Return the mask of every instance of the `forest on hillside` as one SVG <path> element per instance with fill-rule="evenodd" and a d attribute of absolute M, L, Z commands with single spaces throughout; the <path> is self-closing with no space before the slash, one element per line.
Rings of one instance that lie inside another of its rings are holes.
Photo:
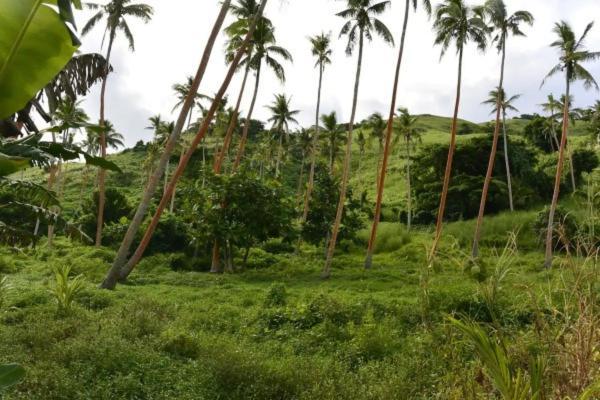
<path fill-rule="evenodd" d="M 600 55 L 590 37 L 597 29 L 592 22 L 581 26 L 558 20 L 546 37 L 555 57 L 552 64 L 538 66 L 542 91 L 552 79 L 562 83 L 561 93 L 543 94 L 534 114 L 521 112 L 523 95 L 509 92 L 514 43 L 527 41 L 538 20 L 523 4 L 513 11 L 509 0 L 482 0 L 479 5 L 463 0 L 336 0 L 337 26 L 318 27 L 305 39 L 311 51 L 301 53 L 278 40 L 286 29 L 275 9 L 290 6 L 278 0 L 223 0 L 201 19 L 211 29 L 207 37 L 194 38 L 203 47 L 189 77 L 173 77 L 168 115 L 126 117 L 143 122 L 150 140 L 130 141 L 134 132 L 121 131 L 109 94 L 115 89 L 122 57 L 114 49 L 124 44 L 136 58 L 136 39 L 150 29 L 160 7 L 130 0 L 106 0 L 97 4 L 73 0 L 0 0 L 0 399 L 419 399 L 592 400 L 600 397 L 600 100 L 576 108 L 582 98 L 600 89 L 593 72 Z M 404 106 L 402 86 L 407 63 L 420 56 L 407 50 L 406 41 L 420 33 L 409 21 L 427 17 L 435 51 L 456 63 L 449 75 L 455 88 L 448 117 L 414 112 Z M 496 62 L 495 85 L 479 102 L 490 118 L 482 123 L 464 119 L 466 66 L 477 51 Z M 305 85 L 315 86 L 310 110 L 299 110 L 294 92 L 267 93 L 269 76 L 284 85 L 299 58 L 310 60 L 315 69 L 302 72 Z M 365 74 L 383 62 L 394 64 L 394 76 L 380 78 L 387 108 L 361 116 Z M 328 106 L 327 80 L 352 89 L 348 120 Z M 339 81 L 334 48 L 339 41 L 353 67 L 352 81 Z M 207 91 L 208 68 L 218 64 L 218 52 L 225 52 L 216 93 Z M 393 48 L 393 59 L 376 59 L 368 53 L 376 41 Z M 97 54 L 79 51 L 89 38 L 102 38 Z M 89 99 L 98 93 L 99 119 L 89 117 Z M 261 101 L 268 101 L 265 119 L 257 108 Z M 302 111 L 312 115 L 310 124 L 300 123 Z"/>

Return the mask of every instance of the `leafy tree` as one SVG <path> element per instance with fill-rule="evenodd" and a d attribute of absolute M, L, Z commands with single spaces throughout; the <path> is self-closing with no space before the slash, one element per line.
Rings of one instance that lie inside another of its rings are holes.
<path fill-rule="evenodd" d="M 551 153 L 556 151 L 553 144 L 554 136 L 557 135 L 557 127 L 554 120 L 551 118 L 547 118 L 537 115 L 535 115 L 525 126 L 523 132 L 524 137 L 536 147 L 546 153 Z"/>
<path fill-rule="evenodd" d="M 325 245 L 326 247 L 330 238 L 332 224 L 336 217 L 336 201 L 339 197 L 340 184 L 338 180 L 332 176 L 327 171 L 327 167 L 323 164 L 317 164 L 315 176 L 315 188 L 311 201 L 310 210 L 306 221 L 302 226 L 301 236 L 307 242 L 318 246 Z M 364 214 L 360 203 L 360 199 L 354 199 L 352 191 L 350 189 L 347 194 L 347 204 L 344 210 L 342 227 L 340 231 L 340 240 L 354 240 L 358 231 L 364 227 Z"/>
<path fill-rule="evenodd" d="M 351 161 L 351 155 L 353 140 L 353 134 L 363 58 L 364 44 L 365 37 L 370 42 L 375 34 L 380 37 L 388 44 L 393 44 L 393 36 L 387 27 L 377 16 L 383 14 L 390 5 L 390 0 L 376 2 L 369 0 L 346 0 L 348 8 L 336 15 L 347 20 L 340 31 L 340 37 L 347 36 L 346 53 L 348 57 L 352 55 L 358 43 L 358 56 L 354 88 L 352 109 L 347 138 L 339 201 L 330 241 L 328 245 L 327 257 L 322 274 L 322 278 L 329 278 L 331 274 L 331 266 L 340 229 L 348 189 Z"/>
<path fill-rule="evenodd" d="M 106 56 L 106 68 L 109 69 L 113 45 L 118 32 L 122 33 L 125 37 L 129 45 L 131 51 L 135 51 L 135 44 L 133 36 L 128 23 L 128 19 L 133 18 L 137 18 L 146 23 L 150 21 L 154 10 L 149 5 L 143 4 L 132 4 L 132 0 L 112 0 L 104 5 L 93 3 L 86 3 L 87 7 L 96 12 L 85 25 L 82 31 L 83 35 L 88 34 L 102 19 L 106 19 L 105 35 L 108 34 L 108 46 Z M 98 176 L 99 204 L 98 218 L 96 234 L 96 246 L 100 246 L 101 244 L 105 202 L 105 171 L 101 169 Z M 100 98 L 100 118 L 99 125 L 105 129 L 105 97 L 108 75 L 108 69 L 103 76 Z M 107 143 L 106 138 L 108 130 L 101 131 L 99 140 L 101 157 L 106 157 Z"/>
<path fill-rule="evenodd" d="M 591 52 L 585 49 L 585 39 L 593 27 L 593 22 L 587 25 L 581 37 L 577 39 L 570 25 L 564 21 L 555 24 L 554 31 L 558 39 L 550 45 L 559 51 L 559 64 L 555 65 L 547 75 L 543 83 L 549 78 L 559 73 L 565 73 L 566 88 L 565 99 L 570 99 L 571 84 L 579 80 L 583 81 L 585 89 L 589 89 L 593 87 L 598 88 L 598 84 L 590 73 L 583 67 L 583 63 L 597 60 L 600 56 L 600 52 Z M 569 101 L 564 101 L 563 124 L 554 189 L 548 220 L 545 260 L 544 267 L 551 267 L 553 255 L 552 236 L 555 212 L 558 202 L 563 167 L 569 127 Z"/>
<path fill-rule="evenodd" d="M 548 94 L 546 102 L 541 104 L 543 111 L 549 113 L 549 120 L 551 124 L 551 131 L 552 135 L 550 143 L 551 147 L 554 145 L 557 146 L 551 150 L 556 152 L 560 146 L 557 136 L 555 127 L 556 119 L 559 115 L 562 109 L 559 101 L 555 98 L 553 94 Z"/>
<path fill-rule="evenodd" d="M 323 130 L 321 136 L 321 140 L 326 143 L 322 147 L 329 161 L 329 170 L 331 175 L 334 176 L 335 163 L 341 153 L 341 146 L 345 138 L 345 136 L 340 127 L 337 120 L 337 115 L 335 111 L 321 116 L 321 121 L 323 124 Z"/>
<path fill-rule="evenodd" d="M 445 55 L 450 46 L 454 42 L 458 56 L 458 72 L 456 98 L 452 124 L 450 145 L 448 151 L 446 167 L 437 218 L 435 236 L 429 257 L 430 262 L 436 254 L 438 244 L 441 237 L 451 175 L 456 142 L 457 128 L 461 94 L 463 58 L 465 46 L 471 41 L 475 43 L 479 50 L 483 51 L 487 48 L 488 34 L 488 28 L 483 20 L 481 15 L 465 4 L 464 0 L 445 0 L 435 9 L 435 20 L 433 28 L 436 34 L 435 44 L 441 46 L 441 58 Z"/>

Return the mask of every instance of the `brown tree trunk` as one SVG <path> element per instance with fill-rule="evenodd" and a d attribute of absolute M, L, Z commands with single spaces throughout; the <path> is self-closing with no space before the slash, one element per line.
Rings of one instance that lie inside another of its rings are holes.
<path fill-rule="evenodd" d="M 219 34 L 230 5 L 231 0 L 224 0 L 221 9 L 220 13 L 214 25 L 197 72 L 190 91 L 183 104 L 174 130 L 169 138 L 158 164 L 152 176 L 147 185 L 133 219 L 121 244 L 111 268 L 100 287 L 110 289 L 114 289 L 124 266 L 132 244 L 146 214 L 171 155 L 178 141 L 189 112 L 195 100 L 196 94 L 206 70 L 214 45 Z"/>
<path fill-rule="evenodd" d="M 453 160 L 456 146 L 456 140 L 458 117 L 461 96 L 462 74 L 463 53 L 464 49 L 462 47 L 459 51 L 459 58 L 458 73 L 456 97 L 451 133 L 451 137 L 443 184 L 439 209 L 437 219 L 435 235 L 430 254 L 428 258 L 430 263 L 432 262 L 437 252 L 437 248 L 442 234 L 444 216 L 448 192 L 451 176 Z"/>
<path fill-rule="evenodd" d="M 500 75 L 496 106 L 496 114 L 495 127 L 491 151 L 488 164 L 486 176 L 484 182 L 477 221 L 475 229 L 474 238 L 472 249 L 472 258 L 479 258 L 479 243 L 481 235 L 481 231 L 489 189 L 491 182 L 494 170 L 500 133 L 501 115 L 503 107 L 502 101 L 506 53 L 505 44 L 502 48 L 502 55 Z M 504 44 L 505 43 L 506 35 L 502 39 Z"/>
<path fill-rule="evenodd" d="M 320 63 L 319 68 L 319 78 L 316 109 L 315 126 L 315 133 L 313 139 L 311 150 L 311 162 L 308 182 L 304 202 L 303 214 L 301 223 L 304 224 L 306 221 L 308 216 L 310 204 L 314 187 L 314 183 L 318 142 L 320 134 L 320 126 L 319 122 L 323 76 L 324 72 L 324 67 L 323 63 Z"/>
<path fill-rule="evenodd" d="M 507 111 L 503 110 L 503 138 L 504 154 L 505 166 L 507 182 L 509 198 L 509 204 L 511 212 L 515 211 L 514 204 L 513 195 L 512 180 L 512 176 L 510 166 L 509 156 L 508 139 L 507 131 L 506 126 L 506 112 Z"/>
<path fill-rule="evenodd" d="M 560 145 L 558 162 L 553 195 L 548 219 L 548 223 L 546 237 L 545 260 L 544 267 L 549 268 L 552 266 L 553 256 L 553 244 L 554 220 L 560 192 L 560 186 L 564 164 L 565 154 L 567 143 L 567 138 L 569 127 L 569 102 L 565 101 L 563 113 L 563 122 L 562 135 Z M 566 83 L 566 95 L 565 99 L 569 99 L 570 91 L 570 82 L 567 76 Z"/>
<path fill-rule="evenodd" d="M 410 1 L 406 0 L 402 35 L 396 68 L 390 111 L 386 131 L 385 141 L 381 163 L 381 168 L 378 173 L 377 188 L 377 196 L 375 209 L 371 232 L 368 244 L 367 254 L 365 261 L 365 268 L 369 270 L 372 266 L 372 258 L 377 235 L 377 231 L 381 216 L 382 203 L 389 156 L 391 148 L 391 141 L 393 133 L 393 122 L 395 113 L 400 71 L 402 63 L 406 35 L 410 10 Z"/>
<path fill-rule="evenodd" d="M 215 159 L 214 163 L 213 168 L 215 174 L 221 174 L 222 167 L 226 154 L 228 153 L 238 119 L 238 115 L 241 104 L 245 90 L 250 70 L 250 62 L 246 66 L 242 84 L 238 97 L 235 108 L 226 133 L 221 151 L 220 151 Z M 247 59 L 250 59 L 252 54 L 250 52 Z"/>
<path fill-rule="evenodd" d="M 245 148 L 250 127 L 252 115 L 255 107 L 257 98 L 260 81 L 261 64 L 259 64 L 257 68 L 255 84 L 253 96 L 246 120 L 244 126 L 243 132 L 240 141 L 233 167 L 233 171 L 236 172 L 240 164 L 245 151 Z"/>
<path fill-rule="evenodd" d="M 342 179 L 338 206 L 335 220 L 329 241 L 327 249 L 326 261 L 321 275 L 323 279 L 329 278 L 331 274 L 331 266 L 337 242 L 337 238 L 342 220 L 350 171 L 351 161 L 351 155 L 353 140 L 353 131 L 356 113 L 363 55 L 364 39 L 364 32 L 361 28 L 359 39 L 359 51 L 354 89 L 353 102 L 350 122 L 348 132 Z"/>
<path fill-rule="evenodd" d="M 198 132 L 177 168 L 170 183 L 167 191 L 167 195 L 171 194 L 175 186 L 182 175 L 193 154 L 198 146 L 204 138 L 213 119 L 219 105 L 231 81 L 239 63 L 248 46 L 256 27 L 256 24 L 269 0 L 262 0 L 259 12 L 253 20 L 245 39 L 231 64 L 223 83 L 216 96 Z M 120 273 L 120 278 L 123 279 L 127 277 L 140 260 L 151 239 L 161 217 L 169 197 L 164 195 L 140 244 L 126 266 Z"/>
<path fill-rule="evenodd" d="M 106 158 L 107 151 L 106 144 L 106 133 L 104 132 L 105 122 L 105 99 L 106 89 L 110 66 L 110 59 L 115 36 L 114 29 L 110 34 L 106 60 L 106 68 L 102 83 L 100 99 L 100 122 L 99 124 L 101 128 L 100 135 L 100 141 L 101 157 Z M 100 247 L 101 245 L 104 220 L 105 196 L 105 189 L 106 171 L 102 168 L 100 168 L 98 174 L 98 181 L 99 199 L 97 221 L 96 238 L 95 243 L 96 247 Z"/>
<path fill-rule="evenodd" d="M 301 198 L 302 194 L 302 188 L 304 181 L 304 175 L 305 159 L 306 159 L 304 151 L 303 150 L 301 164 L 299 181 L 297 191 L 297 204 L 298 204 Z"/>

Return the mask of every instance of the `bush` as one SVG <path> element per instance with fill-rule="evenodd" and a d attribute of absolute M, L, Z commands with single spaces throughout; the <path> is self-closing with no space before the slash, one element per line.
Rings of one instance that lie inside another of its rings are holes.
<path fill-rule="evenodd" d="M 273 266 L 278 262 L 278 258 L 271 253 L 269 253 L 259 248 L 252 248 L 249 253 L 246 263 L 246 268 L 259 269 L 268 268 Z"/>
<path fill-rule="evenodd" d="M 553 247 L 555 250 L 568 248 L 576 238 L 578 230 L 578 224 L 574 215 L 559 205 L 557 206 L 554 218 L 553 233 Z M 538 213 L 534 226 L 534 231 L 538 238 L 538 241 L 541 246 L 545 246 L 550 211 L 550 207 L 546 206 L 542 211 Z"/>
<path fill-rule="evenodd" d="M 287 297 L 287 293 L 285 285 L 279 283 L 275 283 L 269 288 L 265 297 L 264 305 L 268 307 L 283 306 L 286 304 Z"/>

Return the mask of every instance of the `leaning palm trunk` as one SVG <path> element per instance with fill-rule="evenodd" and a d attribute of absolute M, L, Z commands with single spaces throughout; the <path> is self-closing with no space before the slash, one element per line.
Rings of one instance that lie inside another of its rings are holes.
<path fill-rule="evenodd" d="M 567 138 L 569 127 L 569 119 L 568 115 L 569 111 L 569 102 L 565 101 L 563 116 L 563 121 L 562 136 L 561 138 L 555 183 L 552 201 L 548 218 L 548 223 L 546 235 L 546 240 L 545 259 L 544 266 L 549 269 L 552 265 L 553 255 L 554 220 L 560 192 L 560 187 L 564 164 L 565 155 L 567 143 Z M 566 89 L 566 94 L 565 98 L 569 100 L 570 90 L 570 82 L 567 76 Z"/>
<path fill-rule="evenodd" d="M 139 261 L 148 245 L 157 226 L 164 210 L 177 183 L 198 146 L 203 140 L 206 134 L 218 108 L 233 77 L 241 59 L 246 51 L 256 27 L 256 22 L 262 15 L 264 9 L 268 1 L 263 0 L 258 13 L 253 19 L 243 43 L 237 52 L 234 59 L 231 64 L 226 76 L 209 110 L 204 119 L 198 132 L 174 173 L 167 190 L 166 196 L 163 196 L 142 240 L 132 257 L 120 273 L 120 278 L 124 279 L 128 276 Z"/>
<path fill-rule="evenodd" d="M 246 66 L 242 84 L 238 97 L 235 108 L 232 116 L 224 139 L 222 148 L 215 159 L 213 168 L 215 174 L 220 174 L 225 157 L 228 153 L 238 119 L 238 115 L 241 104 L 245 90 L 250 70 L 250 62 Z M 247 56 L 249 60 L 252 55 L 251 53 Z"/>
<path fill-rule="evenodd" d="M 124 266 L 132 244 L 135 237 L 143 221 L 156 190 L 163 175 L 167 164 L 178 141 L 189 112 L 195 100 L 195 96 L 205 73 L 213 48 L 229 8 L 231 0 L 224 0 L 222 6 L 220 13 L 215 23 L 207 44 L 200 64 L 192 85 L 191 89 L 186 98 L 183 105 L 175 127 L 168 140 L 163 153 L 155 170 L 147 185 L 138 208 L 123 240 L 111 268 L 101 286 L 103 288 L 110 289 L 114 289 Z"/>
<path fill-rule="evenodd" d="M 110 66 L 110 59 L 115 36 L 114 28 L 110 33 L 109 43 L 107 52 L 106 63 L 106 69 L 102 83 L 100 99 L 100 127 L 102 128 L 100 134 L 100 145 L 101 157 L 105 158 L 107 154 L 106 137 L 106 133 L 103 128 L 105 127 L 105 99 L 106 89 Z M 97 248 L 101 245 L 104 220 L 105 196 L 105 187 L 106 171 L 102 168 L 100 168 L 98 174 L 98 183 L 99 199 L 97 220 L 96 239 L 95 244 Z"/>
<path fill-rule="evenodd" d="M 407 156 L 407 162 L 406 166 L 407 172 L 407 230 L 410 231 L 412 226 L 412 193 L 411 170 L 411 163 L 410 142 L 410 138 L 407 138 L 406 142 Z"/>
<path fill-rule="evenodd" d="M 395 75 L 391 104 L 389 116 L 386 131 L 385 142 L 382 157 L 380 150 L 381 169 L 377 168 L 379 172 L 377 182 L 377 197 L 372 227 L 368 245 L 367 254 L 365 262 L 365 268 L 369 270 L 372 266 L 372 258 L 377 235 L 377 231 L 381 216 L 384 189 L 388 163 L 389 154 L 391 149 L 391 142 L 393 131 L 393 123 L 396 106 L 396 101 L 399 83 L 399 79 L 402 62 L 409 15 L 410 11 L 410 1 L 406 0 L 405 13 L 403 28 Z"/>
<path fill-rule="evenodd" d="M 512 182 L 512 176 L 511 172 L 509 159 L 508 138 L 506 126 L 506 112 L 507 111 L 503 110 L 503 137 L 504 155 L 506 175 L 507 181 L 509 200 L 509 204 L 511 212 L 513 212 L 515 208 L 514 207 L 513 193 Z"/>
<path fill-rule="evenodd" d="M 353 131 L 356 113 L 362 64 L 364 39 L 364 33 L 361 28 L 359 40 L 359 51 L 354 89 L 353 101 L 351 117 L 349 124 L 344 163 L 339 199 L 336 216 L 332 231 L 328 243 L 326 242 L 327 249 L 326 260 L 321 276 L 325 279 L 329 278 L 331 274 L 331 266 L 339 232 L 343 216 L 351 164 L 351 155 L 353 139 Z"/>
<path fill-rule="evenodd" d="M 487 199 L 495 165 L 500 132 L 500 128 L 503 106 L 502 104 L 504 92 L 503 86 L 504 82 L 504 77 L 506 54 L 506 48 L 505 44 L 502 47 L 502 57 L 500 75 L 500 79 L 497 91 L 496 113 L 495 128 L 493 136 L 492 146 L 482 192 L 478 216 L 476 224 L 472 249 L 472 257 L 475 258 L 479 257 L 479 243 L 481 236 L 481 232 Z M 505 42 L 506 36 L 505 34 L 501 39 L 503 44 Z"/>
<path fill-rule="evenodd" d="M 439 209 L 437 218 L 435 236 L 428 260 L 431 264 L 436 254 L 438 245 L 441 238 L 445 211 L 448 192 L 451 176 L 453 160 L 456 146 L 456 142 L 457 126 L 461 95 L 462 74 L 463 52 L 462 46 L 459 51 L 459 58 L 458 73 L 456 97 L 451 132 L 451 138 L 445 172 Z"/>
<path fill-rule="evenodd" d="M 257 98 L 260 81 L 261 64 L 259 63 L 256 71 L 256 75 L 255 86 L 253 96 L 246 120 L 245 121 L 244 127 L 240 141 L 235 161 L 234 160 L 233 171 L 235 172 L 239 166 L 242 160 L 244 154 L 250 127 L 252 115 L 255 107 Z"/>
<path fill-rule="evenodd" d="M 316 109 L 315 128 L 315 132 L 311 148 L 311 161 L 309 177 L 305 196 L 302 220 L 302 225 L 306 222 L 308 216 L 311 198 L 314 187 L 314 183 L 317 153 L 318 141 L 320 134 L 320 127 L 319 122 L 321 98 L 323 76 L 324 72 L 324 66 L 321 61 L 319 68 L 319 78 Z"/>

